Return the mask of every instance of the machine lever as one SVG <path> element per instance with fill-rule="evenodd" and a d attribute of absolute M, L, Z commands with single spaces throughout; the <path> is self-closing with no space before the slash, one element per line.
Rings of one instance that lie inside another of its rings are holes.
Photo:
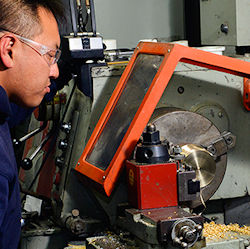
<path fill-rule="evenodd" d="M 48 121 L 44 121 L 42 125 L 38 128 L 37 128 L 24 136 L 22 138 L 18 139 L 14 138 L 16 139 L 13 139 L 13 144 L 16 148 L 18 146 L 23 142 L 27 140 L 33 136 L 37 134 L 43 130 L 47 127 Z"/>
<path fill-rule="evenodd" d="M 21 167 L 25 170 L 29 170 L 31 169 L 33 165 L 32 161 L 39 152 L 44 146 L 53 134 L 53 130 L 55 129 L 52 129 L 41 142 L 35 150 L 30 156 L 23 159 L 21 163 Z"/>

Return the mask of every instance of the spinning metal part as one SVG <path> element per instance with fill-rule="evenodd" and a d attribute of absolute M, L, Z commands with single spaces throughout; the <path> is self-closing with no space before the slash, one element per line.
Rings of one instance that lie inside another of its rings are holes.
<path fill-rule="evenodd" d="M 205 149 L 200 146 L 198 146 L 193 144 L 189 144 L 181 147 L 182 148 L 182 152 L 185 156 L 184 162 L 188 165 L 192 166 L 192 169 L 196 171 L 196 179 L 200 181 L 200 184 L 201 188 L 206 187 L 213 179 L 215 177 L 216 165 L 215 161 L 210 153 Z"/>
<path fill-rule="evenodd" d="M 154 113 L 150 121 L 150 122 L 155 124 L 161 135 L 161 140 L 167 140 L 174 145 L 178 145 L 182 146 L 183 152 L 186 157 L 185 162 L 195 169 L 197 177 L 201 184 L 201 190 L 199 199 L 192 201 L 188 204 L 190 208 L 194 208 L 200 205 L 209 199 L 213 195 L 220 185 L 223 179 L 225 173 L 227 160 L 227 154 L 220 155 L 215 162 L 211 154 L 205 149 L 206 147 L 221 136 L 220 132 L 211 121 L 199 114 L 174 108 L 159 108 Z"/>

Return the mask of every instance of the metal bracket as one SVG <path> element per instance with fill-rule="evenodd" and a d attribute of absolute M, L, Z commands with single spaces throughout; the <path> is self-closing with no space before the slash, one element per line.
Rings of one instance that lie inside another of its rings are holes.
<path fill-rule="evenodd" d="M 190 170 L 192 171 L 185 171 L 183 172 L 179 171 L 178 174 L 178 201 L 181 202 L 185 202 L 195 200 L 198 198 L 198 194 L 200 191 L 200 182 L 196 180 L 196 174 L 194 170 Z M 193 189 L 196 190 L 192 192 L 190 188 L 190 182 L 193 186 Z"/>
<path fill-rule="evenodd" d="M 222 133 L 221 136 L 214 141 L 210 144 L 208 145 L 206 149 L 212 154 L 215 159 L 219 156 L 223 155 L 223 154 L 227 153 L 228 150 L 233 148 L 235 146 L 236 142 L 236 136 L 229 132 L 226 131 Z"/>

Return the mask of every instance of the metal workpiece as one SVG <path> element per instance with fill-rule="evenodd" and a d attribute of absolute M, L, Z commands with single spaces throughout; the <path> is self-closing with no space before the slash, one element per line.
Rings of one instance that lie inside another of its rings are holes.
<path fill-rule="evenodd" d="M 192 167 L 196 172 L 196 179 L 200 181 L 200 185 L 201 187 L 202 188 L 208 185 L 213 179 L 215 175 L 216 168 L 216 164 L 214 159 L 210 153 L 207 150 L 200 146 L 192 144 L 189 144 L 182 146 L 182 152 L 185 156 L 184 162 L 188 165 L 192 166 Z"/>

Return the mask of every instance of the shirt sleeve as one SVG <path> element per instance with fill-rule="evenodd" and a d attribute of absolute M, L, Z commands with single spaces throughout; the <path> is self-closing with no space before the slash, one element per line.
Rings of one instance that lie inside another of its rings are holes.
<path fill-rule="evenodd" d="M 0 227 L 1 227 L 3 222 L 8 205 L 9 187 L 8 179 L 5 177 L 1 175 L 0 176 Z"/>

